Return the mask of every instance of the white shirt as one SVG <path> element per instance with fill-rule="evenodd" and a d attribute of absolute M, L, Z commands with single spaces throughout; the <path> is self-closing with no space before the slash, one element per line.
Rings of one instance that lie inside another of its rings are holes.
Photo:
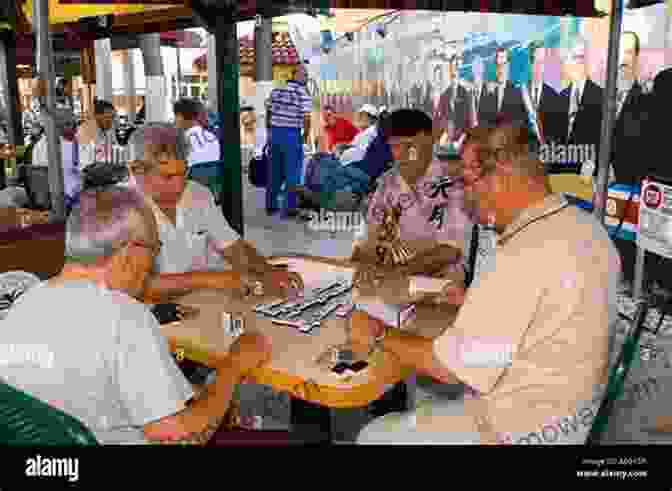
<path fill-rule="evenodd" d="M 114 156 L 113 147 L 117 146 L 117 144 L 114 127 L 104 132 L 101 128 L 96 127 L 96 139 L 94 143 L 80 143 L 79 148 L 79 154 L 80 168 L 83 169 L 95 162 L 114 162 Z"/>
<path fill-rule="evenodd" d="M 188 163 L 189 166 L 200 163 L 218 161 L 220 160 L 220 145 L 216 134 L 198 125 L 187 130 L 186 134 L 191 146 Z"/>
<path fill-rule="evenodd" d="M 363 160 L 363 159 L 370 144 L 377 135 L 378 133 L 377 125 L 373 125 L 356 135 L 351 144 L 354 148 L 350 148 L 343 152 L 340 161 L 345 165 Z"/>
<path fill-rule="evenodd" d="M 175 225 L 171 222 L 152 200 L 147 198 L 148 203 L 153 210 L 158 224 L 160 239 L 163 244 L 161 252 L 155 263 L 155 271 L 159 273 L 183 273 L 195 271 L 220 270 L 225 269 L 225 261 L 216 251 L 231 245 L 240 238 L 237 232 L 230 227 L 220 208 L 215 205 L 214 197 L 207 187 L 189 180 L 177 208 Z"/>
<path fill-rule="evenodd" d="M 65 193 L 67 196 L 74 197 L 81 189 L 82 181 L 80 172 L 75 157 L 75 144 L 60 137 L 61 147 L 61 156 L 63 165 Z M 47 137 L 43 136 L 34 147 L 32 155 L 32 165 L 49 167 Z"/>
<path fill-rule="evenodd" d="M 42 283 L 31 288 L 15 303 L 2 323 L 3 346 L 35 346 L 30 360 L 25 356 L 12 356 L 8 361 L 4 351 L 1 356 L 0 379 L 77 418 L 90 429 L 100 444 L 147 444 L 141 426 L 184 410 L 185 402 L 193 396 L 193 389 L 175 363 L 157 321 L 146 306 L 122 293 L 108 290 L 86 280 L 70 280 L 57 285 Z"/>

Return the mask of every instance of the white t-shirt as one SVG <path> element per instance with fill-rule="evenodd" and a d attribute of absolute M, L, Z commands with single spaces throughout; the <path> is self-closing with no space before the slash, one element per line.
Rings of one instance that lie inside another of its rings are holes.
<path fill-rule="evenodd" d="M 220 208 L 216 206 L 213 195 L 207 187 L 189 180 L 177 208 L 176 225 L 172 223 L 151 199 L 146 199 L 154 212 L 159 229 L 160 239 L 163 244 L 161 252 L 155 264 L 155 271 L 159 273 L 182 273 L 195 271 L 220 270 L 225 269 L 226 263 L 217 251 L 229 246 L 241 237 L 229 225 Z"/>
<path fill-rule="evenodd" d="M 75 144 L 60 137 L 61 147 L 61 155 L 63 166 L 64 176 L 65 194 L 73 198 L 81 189 L 82 181 L 75 152 Z M 33 149 L 32 158 L 33 165 L 49 167 L 47 138 L 44 135 L 38 142 Z"/>
<path fill-rule="evenodd" d="M 0 359 L 7 359 L 0 367 L 1 380 L 79 419 L 94 435 L 100 444 L 145 444 L 142 426 L 184 410 L 186 401 L 193 397 L 193 389 L 174 361 L 157 321 L 146 306 L 122 293 L 100 288 L 90 281 L 75 280 L 56 285 L 41 284 L 32 288 L 17 300 L 2 323 L 0 334 Z"/>
<path fill-rule="evenodd" d="M 189 166 L 200 163 L 217 161 L 220 160 L 220 145 L 216 134 L 200 126 L 195 126 L 187 130 L 186 134 L 191 146 L 188 163 Z"/>

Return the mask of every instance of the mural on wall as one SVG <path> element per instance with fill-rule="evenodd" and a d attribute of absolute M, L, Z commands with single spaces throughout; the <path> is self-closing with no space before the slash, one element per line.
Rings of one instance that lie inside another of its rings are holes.
<path fill-rule="evenodd" d="M 321 97 L 345 113 L 367 103 L 392 109 L 408 107 L 421 109 L 433 118 L 435 128 L 443 143 L 458 142 L 466 127 L 490 123 L 502 118 L 527 124 L 539 142 L 589 148 L 594 151 L 586 158 L 594 162 L 598 160 L 608 37 L 608 20 L 516 15 L 407 11 L 386 26 L 386 36 L 381 36 L 376 29 L 355 33 L 351 42 L 341 41 L 328 54 L 321 56 Z M 630 136 L 638 131 L 637 122 L 643 120 L 641 98 L 650 92 L 653 78 L 665 63 L 663 46 L 651 45 L 650 39 L 664 39 L 657 31 L 666 27 L 652 16 L 649 24 L 644 11 L 644 21 L 625 16 L 620 69 L 617 132 L 619 127 Z M 570 155 L 561 162 L 560 172 L 577 172 L 583 163 Z M 641 26 L 655 23 L 656 27 L 646 30 Z"/>

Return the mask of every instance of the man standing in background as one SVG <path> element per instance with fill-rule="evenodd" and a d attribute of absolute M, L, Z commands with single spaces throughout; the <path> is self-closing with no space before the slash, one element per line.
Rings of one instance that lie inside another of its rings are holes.
<path fill-rule="evenodd" d="M 499 47 L 495 51 L 496 79 L 492 87 L 493 91 L 488 91 L 487 97 L 480 103 L 479 120 L 480 124 L 495 126 L 498 119 L 503 117 L 517 124 L 527 125 L 527 112 L 524 105 L 521 92 L 519 88 L 514 86 L 510 79 L 510 70 L 509 55 L 506 49 Z"/>
<path fill-rule="evenodd" d="M 112 146 L 117 144 L 117 139 L 114 124 L 116 113 L 115 107 L 108 101 L 96 99 L 94 103 L 94 118 L 89 120 L 82 124 L 78 131 L 77 140 L 79 144 L 79 154 L 80 168 L 82 169 L 95 162 L 112 162 L 113 158 Z"/>
<path fill-rule="evenodd" d="M 267 214 L 272 215 L 279 211 L 278 195 L 283 182 L 287 189 L 300 185 L 304 156 L 304 141 L 308 143 L 310 132 L 310 119 L 312 108 L 312 100 L 307 91 L 305 85 L 296 80 L 296 67 L 288 73 L 288 80 L 280 80 L 279 86 L 272 90 L 268 106 L 269 114 L 268 119 L 271 129 L 271 158 L 272 162 L 266 194 L 266 208 Z M 296 193 L 287 192 L 283 216 L 288 217 L 294 217 L 298 216 Z M 304 128 L 304 138 L 300 132 Z"/>

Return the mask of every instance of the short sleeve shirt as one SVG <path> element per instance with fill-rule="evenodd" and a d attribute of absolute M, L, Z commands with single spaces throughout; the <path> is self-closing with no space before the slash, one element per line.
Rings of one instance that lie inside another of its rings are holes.
<path fill-rule="evenodd" d="M 211 162 L 220 160 L 220 144 L 216 134 L 198 125 L 189 129 L 186 134 L 190 144 L 190 148 L 188 164 L 190 166 L 200 163 Z"/>
<path fill-rule="evenodd" d="M 438 359 L 462 381 L 480 394 L 472 407 L 477 422 L 499 435 L 506 435 L 503 441 L 538 443 L 584 443 L 607 380 L 610 344 L 617 315 L 616 292 L 620 270 L 620 258 L 606 231 L 593 216 L 568 204 L 561 195 L 553 195 L 525 211 L 500 237 L 496 254 L 496 268 L 483 272 L 478 283 L 469 289 L 454 325 L 435 341 L 435 353 Z"/>
<path fill-rule="evenodd" d="M 90 430 L 101 444 L 146 444 L 142 429 L 144 425 L 184 410 L 186 401 L 193 397 L 193 390 L 174 361 L 156 320 L 146 306 L 124 294 L 103 289 L 88 281 L 66 281 L 57 285 L 40 284 L 27 291 L 14 305 L 2 323 L 2 345 L 0 377 L 3 381 L 77 418 Z"/>
<path fill-rule="evenodd" d="M 175 225 L 171 222 L 152 200 L 147 198 L 149 205 L 153 210 L 158 224 L 160 239 L 163 244 L 161 252 L 156 261 L 155 271 L 159 273 L 181 273 L 197 271 L 222 270 L 227 266 L 218 251 L 232 244 L 240 238 L 237 232 L 230 227 L 220 208 L 216 206 L 213 195 L 208 188 L 196 182 L 188 181 L 182 197 L 178 205 Z"/>
<path fill-rule="evenodd" d="M 470 229 L 471 219 L 464 206 L 464 188 L 459 182 L 455 183 L 448 164 L 435 159 L 428 168 L 426 174 L 419 179 L 414 193 L 401 175 L 397 166 L 385 173 L 378 181 L 378 186 L 369 203 L 367 223 L 381 225 L 385 209 L 400 205 L 402 210 L 400 221 L 401 240 L 452 245 L 460 250 L 464 250 L 466 234 Z"/>
<path fill-rule="evenodd" d="M 333 151 L 336 145 L 343 144 L 350 144 L 357 135 L 359 131 L 349 121 L 343 118 L 337 117 L 335 120 L 334 126 L 324 128 L 324 136 L 325 134 L 327 148 L 329 152 Z"/>

